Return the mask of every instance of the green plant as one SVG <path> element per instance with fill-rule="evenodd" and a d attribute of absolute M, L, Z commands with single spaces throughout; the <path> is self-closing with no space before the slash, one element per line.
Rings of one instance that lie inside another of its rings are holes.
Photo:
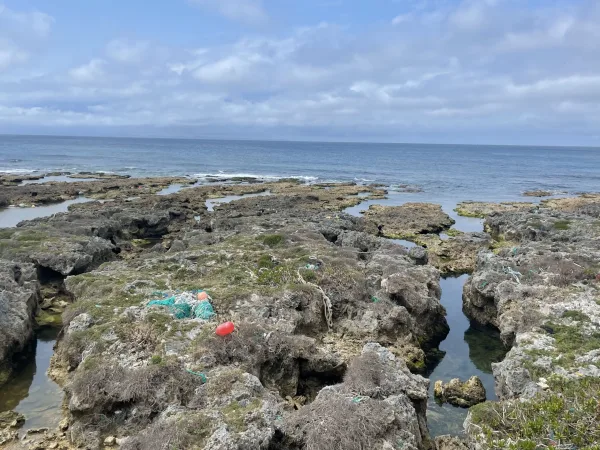
<path fill-rule="evenodd" d="M 272 257 L 269 255 L 261 255 L 258 260 L 257 264 L 259 269 L 262 268 L 273 269 L 276 265 L 276 264 Z"/>
<path fill-rule="evenodd" d="M 584 322 L 588 322 L 590 321 L 590 317 L 584 313 L 574 310 L 570 310 L 572 311 L 565 311 L 562 315 L 563 318 L 569 318 L 577 321 Z"/>
<path fill-rule="evenodd" d="M 553 224 L 553 228 L 557 230 L 568 230 L 571 222 L 568 220 L 558 220 Z"/>
<path fill-rule="evenodd" d="M 283 243 L 285 239 L 283 235 L 279 234 L 273 234 L 271 235 L 266 235 L 262 236 L 262 242 L 266 245 L 270 247 L 275 247 Z"/>
<path fill-rule="evenodd" d="M 532 450 L 546 448 L 561 448 L 598 449 L 600 440 L 600 380 L 596 378 L 582 378 L 573 380 L 554 377 L 549 380 L 550 388 L 548 392 L 539 394 L 532 399 L 525 401 L 488 402 L 475 406 L 470 410 L 472 423 L 480 429 L 485 448 L 520 450 Z"/>

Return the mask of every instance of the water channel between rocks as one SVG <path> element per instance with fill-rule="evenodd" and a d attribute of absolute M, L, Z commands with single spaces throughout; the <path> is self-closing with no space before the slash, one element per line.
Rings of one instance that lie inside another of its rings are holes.
<path fill-rule="evenodd" d="M 441 303 L 446 308 L 448 324 L 450 328 L 450 332 L 438 349 L 446 353 L 441 360 L 424 375 L 431 380 L 429 392 L 428 409 L 427 413 L 429 430 L 432 437 L 446 434 L 459 435 L 463 433 L 463 423 L 469 410 L 446 404 L 440 406 L 433 397 L 433 389 L 435 381 L 441 380 L 445 383 L 454 378 L 460 378 L 463 382 L 475 374 L 480 378 L 486 390 L 488 400 L 496 399 L 491 364 L 503 360 L 507 350 L 501 342 L 499 332 L 490 328 L 472 324 L 462 311 L 462 297 L 463 287 L 469 275 L 442 278 L 440 284 L 442 291 Z"/>
<path fill-rule="evenodd" d="M 14 410 L 24 415 L 26 419 L 23 430 L 45 427 L 52 429 L 57 427 L 62 415 L 61 407 L 63 400 L 63 390 L 47 376 L 46 372 L 50 364 L 50 360 L 53 354 L 53 349 L 59 332 L 58 328 L 45 327 L 38 330 L 31 350 L 32 356 L 12 379 L 0 389 L 0 412 Z"/>

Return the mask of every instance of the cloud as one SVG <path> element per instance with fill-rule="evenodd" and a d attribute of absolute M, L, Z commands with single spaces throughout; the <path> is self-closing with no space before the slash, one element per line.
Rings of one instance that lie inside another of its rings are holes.
<path fill-rule="evenodd" d="M 16 47 L 9 41 L 4 40 L 0 39 L 0 71 L 8 68 L 14 65 L 24 63 L 28 58 L 28 54 L 24 51 Z"/>
<path fill-rule="evenodd" d="M 50 16 L 44 13 L 37 11 L 25 12 L 13 10 L 0 3 L 0 71 L 19 66 L 27 62 L 43 41 L 50 33 L 54 19 Z"/>
<path fill-rule="evenodd" d="M 146 55 L 150 45 L 146 42 L 142 42 L 138 41 L 134 42 L 122 40 L 114 40 L 109 42 L 106 49 L 107 56 L 112 59 L 124 63 L 138 63 L 142 61 Z"/>
<path fill-rule="evenodd" d="M 413 15 L 409 13 L 405 14 L 402 14 L 397 16 L 392 19 L 392 25 L 399 25 L 404 23 L 409 22 L 414 19 Z"/>
<path fill-rule="evenodd" d="M 600 13 L 585 7 L 523 6 L 523 2 L 479 0 L 456 1 L 430 0 L 412 3 L 400 20 L 390 17 L 374 31 L 372 27 L 323 23 L 297 28 L 284 28 L 271 32 L 257 30 L 227 42 L 196 41 L 191 47 L 172 47 L 163 42 L 120 39 L 111 41 L 82 65 L 69 70 L 49 68 L 30 57 L 35 48 L 22 45 L 16 35 L 0 34 L 0 128 L 57 126 L 61 133 L 88 129 L 96 134 L 119 134 L 139 130 L 165 135 L 249 137 L 268 137 L 317 139 L 334 136 L 357 139 L 367 136 L 381 140 L 401 140 L 410 135 L 425 141 L 441 133 L 461 142 L 490 129 L 501 139 L 517 141 L 534 132 L 542 142 L 558 130 L 583 141 L 597 132 L 600 120 L 600 64 L 595 44 L 600 32 L 596 26 Z M 217 9 L 216 2 L 202 6 Z"/>
<path fill-rule="evenodd" d="M 70 70 L 69 74 L 74 81 L 79 82 L 85 83 L 100 82 L 105 75 L 104 69 L 106 66 L 106 61 L 101 59 L 93 59 L 88 63 Z"/>
<path fill-rule="evenodd" d="M 254 25 L 263 23 L 267 21 L 268 17 L 261 0 L 188 0 L 193 4 L 200 6 L 209 10 L 215 11 L 227 18 L 232 20 Z"/>
<path fill-rule="evenodd" d="M 55 19 L 49 15 L 39 11 L 22 12 L 13 10 L 0 3 L 0 29 L 2 28 L 7 29 L 21 33 L 23 32 L 32 33 L 39 37 L 46 37 L 50 32 Z"/>

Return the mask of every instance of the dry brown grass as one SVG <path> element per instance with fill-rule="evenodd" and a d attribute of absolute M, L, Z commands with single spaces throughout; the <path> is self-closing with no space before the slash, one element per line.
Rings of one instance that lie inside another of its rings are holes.
<path fill-rule="evenodd" d="M 345 397 L 340 394 L 331 393 L 325 398 L 320 399 L 301 409 L 290 421 L 290 425 L 303 435 L 306 450 L 372 450 L 378 441 L 384 434 L 390 425 L 387 420 L 393 413 L 391 407 L 384 402 L 367 398 L 361 398 L 359 403 L 351 397 Z"/>
<path fill-rule="evenodd" d="M 210 422 L 205 416 L 197 413 L 193 413 L 183 418 L 174 419 L 164 422 L 155 423 L 137 435 L 127 440 L 127 442 L 121 446 L 121 450 L 165 450 L 182 449 L 199 450 L 204 448 L 204 441 L 209 435 L 211 427 Z"/>
<path fill-rule="evenodd" d="M 344 390 L 350 393 L 367 396 L 374 398 L 378 398 L 380 393 L 383 374 L 383 366 L 378 356 L 374 353 L 366 353 L 353 359 L 344 377 Z"/>
<path fill-rule="evenodd" d="M 98 361 L 76 374 L 68 390 L 71 395 L 76 397 L 79 411 L 89 417 L 91 426 L 101 427 L 103 422 L 94 419 L 97 415 L 102 416 L 111 412 L 116 404 L 122 407 L 135 407 L 137 411 L 136 416 L 139 424 L 146 425 L 148 420 L 155 414 L 165 409 L 170 405 L 186 405 L 192 397 L 195 390 L 201 383 L 198 378 L 186 372 L 179 364 L 168 361 L 164 364 L 132 369 L 126 369 L 116 365 L 105 365 L 103 361 Z"/>

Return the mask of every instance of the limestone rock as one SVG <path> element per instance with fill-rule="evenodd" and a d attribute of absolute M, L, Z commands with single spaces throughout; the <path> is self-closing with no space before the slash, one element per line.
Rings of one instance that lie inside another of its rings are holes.
<path fill-rule="evenodd" d="M 414 247 L 409 250 L 409 257 L 413 259 L 419 265 L 425 265 L 427 264 L 429 260 L 428 251 L 422 247 L 418 246 Z"/>
<path fill-rule="evenodd" d="M 448 228 L 454 224 L 454 220 L 442 211 L 441 206 L 427 203 L 407 203 L 400 206 L 387 206 L 373 205 L 365 213 L 365 218 L 378 225 L 384 225 L 383 234 L 387 237 L 400 239 L 426 233 L 436 233 Z"/>
<path fill-rule="evenodd" d="M 378 344 L 371 343 L 365 346 L 361 355 L 353 361 L 342 384 L 327 387 L 321 390 L 314 402 L 287 417 L 281 431 L 283 435 L 280 444 L 282 448 L 344 448 L 350 450 L 365 448 L 386 448 L 386 443 L 395 443 L 402 442 L 403 448 L 413 450 L 427 446 L 428 439 L 425 414 L 426 408 L 428 380 L 410 373 L 403 361 Z"/>
<path fill-rule="evenodd" d="M 463 440 L 459 438 L 454 436 L 445 435 L 443 436 L 439 436 L 434 439 L 434 450 L 469 450 L 468 444 Z"/>
<path fill-rule="evenodd" d="M 89 328 L 94 323 L 93 319 L 91 315 L 87 313 L 82 313 L 73 318 L 70 323 L 67 332 L 69 334 L 76 332 L 85 330 Z"/>
<path fill-rule="evenodd" d="M 33 333 L 34 315 L 41 298 L 36 272 L 34 266 L 30 264 L 13 263 L 8 261 L 0 260 L 0 386 L 6 382 L 10 376 L 13 366 L 12 360 L 14 356 L 25 349 L 32 337 Z"/>
<path fill-rule="evenodd" d="M 467 408 L 486 401 L 486 391 L 481 381 L 476 375 L 465 382 L 461 382 L 458 378 L 453 379 L 445 385 L 441 380 L 435 381 L 434 392 L 436 399 L 458 406 Z"/>

